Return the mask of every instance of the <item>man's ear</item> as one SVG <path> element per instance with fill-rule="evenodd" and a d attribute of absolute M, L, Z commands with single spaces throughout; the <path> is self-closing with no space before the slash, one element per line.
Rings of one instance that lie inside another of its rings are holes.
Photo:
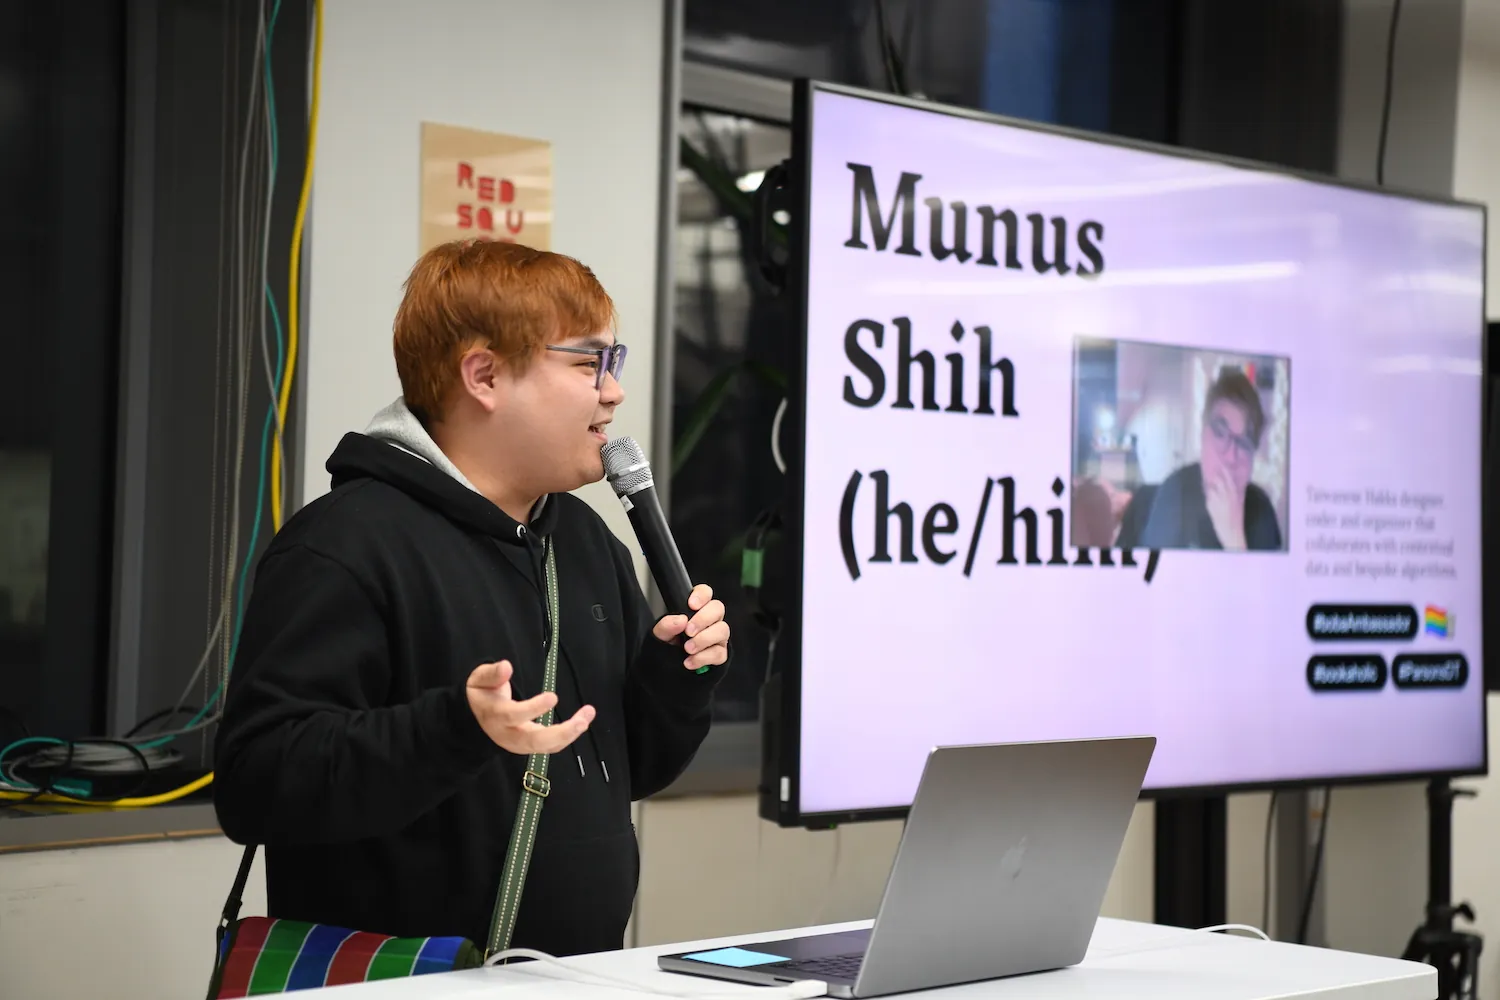
<path fill-rule="evenodd" d="M 488 412 L 493 412 L 499 402 L 498 394 L 501 388 L 500 363 L 492 351 L 486 348 L 477 346 L 464 353 L 460 363 L 461 384 L 463 391 L 477 402 Z"/>

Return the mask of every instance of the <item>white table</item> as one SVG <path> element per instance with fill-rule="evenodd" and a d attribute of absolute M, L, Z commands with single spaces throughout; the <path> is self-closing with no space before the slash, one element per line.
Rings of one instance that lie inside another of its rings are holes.
<path fill-rule="evenodd" d="M 1010 1000 L 1101 1000 L 1259 1000 L 1315 996 L 1320 1000 L 1434 1000 L 1438 989 L 1434 967 L 1398 960 L 1220 934 L 1197 934 L 1151 924 L 1100 919 L 1086 960 L 1076 967 L 1040 974 L 912 993 L 922 1000 Z M 490 968 L 299 992 L 287 997 L 324 995 L 352 1000 L 440 1000 L 504 996 L 504 1000 L 619 1000 L 644 993 L 565 980 L 566 973 L 542 963 L 525 963 L 507 968 Z M 766 933 L 597 954 L 568 960 L 568 965 L 659 986 L 669 991 L 720 995 L 739 992 L 753 1000 L 763 988 L 658 971 L 655 960 L 660 954 L 728 945 L 742 945 L 809 933 L 870 927 L 866 921 L 786 932 Z"/>

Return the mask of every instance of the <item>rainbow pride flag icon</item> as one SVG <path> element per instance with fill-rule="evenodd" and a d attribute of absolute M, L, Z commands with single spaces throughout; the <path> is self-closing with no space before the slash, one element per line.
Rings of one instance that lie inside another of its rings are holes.
<path fill-rule="evenodd" d="M 1442 638 L 1450 637 L 1452 629 L 1452 618 L 1446 610 L 1432 605 L 1426 605 L 1424 619 L 1424 630 L 1427 634 Z"/>

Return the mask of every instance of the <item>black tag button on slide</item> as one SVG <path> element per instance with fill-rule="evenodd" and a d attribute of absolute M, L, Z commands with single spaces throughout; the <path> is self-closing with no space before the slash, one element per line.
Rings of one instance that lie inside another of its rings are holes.
<path fill-rule="evenodd" d="M 1470 672 L 1464 654 L 1456 653 L 1409 653 L 1396 656 L 1392 665 L 1392 677 L 1396 688 L 1404 690 L 1424 688 L 1453 689 L 1465 687 Z"/>
<path fill-rule="evenodd" d="M 1316 641 L 1401 640 L 1414 638 L 1417 634 L 1419 618 L 1416 609 L 1412 605 L 1342 604 L 1314 604 L 1307 610 L 1306 627 L 1309 637 Z"/>
<path fill-rule="evenodd" d="M 1371 654 L 1357 654 L 1339 655 L 1332 654 L 1311 656 L 1307 666 L 1307 680 L 1310 688 L 1318 692 L 1369 691 L 1379 690 L 1385 686 L 1387 679 L 1387 666 L 1383 656 Z"/>

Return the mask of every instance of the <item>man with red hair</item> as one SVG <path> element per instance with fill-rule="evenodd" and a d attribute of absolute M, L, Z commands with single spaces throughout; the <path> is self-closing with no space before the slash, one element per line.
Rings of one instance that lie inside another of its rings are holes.
<path fill-rule="evenodd" d="M 290 519 L 261 559 L 247 609 L 216 746 L 215 806 L 223 829 L 235 842 L 266 845 L 269 915 L 405 937 L 464 936 L 486 948 L 499 922 L 515 928 L 509 943 L 561 955 L 620 948 L 640 870 L 629 805 L 668 786 L 685 768 L 709 730 L 711 696 L 727 662 L 728 624 L 706 585 L 694 589 L 688 616 L 651 617 L 628 551 L 573 490 L 601 478 L 605 429 L 624 397 L 613 303 L 591 271 L 571 258 L 502 242 L 467 241 L 436 247 L 416 262 L 394 323 L 394 352 L 403 394 L 362 433 L 347 434 L 327 462 L 333 489 Z M 543 804 L 517 912 L 504 922 L 497 898 L 521 803 L 529 795 Z"/>

